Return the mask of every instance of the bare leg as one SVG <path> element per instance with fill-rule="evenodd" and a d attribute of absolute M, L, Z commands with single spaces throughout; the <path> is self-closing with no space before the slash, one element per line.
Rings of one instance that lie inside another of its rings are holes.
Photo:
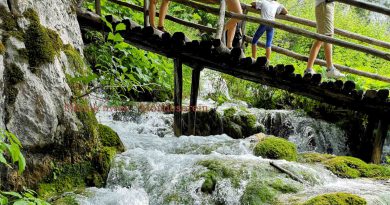
<path fill-rule="evenodd" d="M 332 46 L 333 48 L 332 44 L 328 43 L 324 43 L 325 56 L 327 67 L 328 69 L 333 67 L 333 63 L 332 54 L 333 51 Z"/>
<path fill-rule="evenodd" d="M 227 32 L 227 41 L 226 43 L 228 48 L 232 48 L 233 47 L 232 44 L 234 36 L 236 30 L 236 26 L 239 21 L 240 23 L 240 20 L 234 19 L 229 19 L 229 20 L 225 25 L 225 29 Z M 240 14 L 242 14 L 242 10 L 241 5 L 239 0 L 226 0 L 227 6 L 227 10 L 233 12 Z"/>
<path fill-rule="evenodd" d="M 269 61 L 270 60 L 271 52 L 272 52 L 271 47 L 267 48 L 266 49 L 266 57 L 268 60 Z"/>
<path fill-rule="evenodd" d="M 150 0 L 149 7 L 149 20 L 150 26 L 155 27 L 155 22 L 154 22 L 156 10 L 156 6 L 157 0 Z"/>
<path fill-rule="evenodd" d="M 160 8 L 159 17 L 159 22 L 158 27 L 164 27 L 164 21 L 167 14 L 169 4 L 169 0 L 163 0 Z"/>
<path fill-rule="evenodd" d="M 256 53 L 257 51 L 257 45 L 256 44 L 252 44 L 252 56 L 255 60 L 257 57 Z"/>
<path fill-rule="evenodd" d="M 314 63 L 316 59 L 320 49 L 323 43 L 323 42 L 316 40 L 313 44 L 312 48 L 311 49 L 309 59 L 307 65 L 307 69 L 309 69 L 313 68 Z"/>

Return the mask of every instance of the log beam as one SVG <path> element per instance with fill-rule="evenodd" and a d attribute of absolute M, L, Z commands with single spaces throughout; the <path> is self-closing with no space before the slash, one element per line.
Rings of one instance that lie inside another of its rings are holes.
<path fill-rule="evenodd" d="M 178 137 L 182 135 L 182 94 L 183 87 L 182 66 L 182 60 L 178 58 L 175 58 L 174 61 L 174 135 Z"/>
<path fill-rule="evenodd" d="M 195 67 L 192 71 L 192 80 L 191 87 L 190 106 L 189 112 L 188 127 L 189 135 L 195 135 L 196 127 L 196 115 L 197 101 L 199 89 L 200 79 L 200 73 L 203 68 L 199 67 Z"/>

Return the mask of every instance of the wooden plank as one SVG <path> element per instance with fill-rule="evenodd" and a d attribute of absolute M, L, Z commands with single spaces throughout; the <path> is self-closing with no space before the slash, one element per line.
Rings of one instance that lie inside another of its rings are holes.
<path fill-rule="evenodd" d="M 376 74 L 371 73 L 358 70 L 352 68 L 344 65 L 334 64 L 335 67 L 341 71 L 361 76 L 385 82 L 390 82 L 390 78 Z M 198 24 L 179 19 L 175 17 L 167 15 L 166 18 L 167 19 L 177 23 L 183 25 L 199 30 L 203 32 L 211 33 L 216 32 L 216 29 Z M 272 45 L 272 50 L 276 52 L 293 58 L 297 60 L 306 62 L 308 61 L 308 57 L 298 53 L 293 52 L 278 46 Z M 116 0 L 108 0 L 114 3 L 142 12 L 142 7 Z M 315 62 L 316 65 L 326 66 L 326 61 L 318 59 Z M 251 43 L 252 37 L 244 36 L 244 40 L 249 43 Z M 265 47 L 265 44 L 261 42 L 258 42 L 257 46 Z"/>
<path fill-rule="evenodd" d="M 149 1 L 151 0 L 144 0 L 144 5 L 143 9 L 144 17 L 144 27 L 150 26 L 149 17 L 149 6 L 150 2 Z"/>
<path fill-rule="evenodd" d="M 178 51 L 174 51 L 169 47 L 162 47 L 159 42 L 152 42 L 143 36 L 140 29 L 136 32 L 131 31 L 133 35 L 128 35 L 124 36 L 126 42 L 140 49 L 153 52 L 171 58 L 180 58 L 183 63 L 191 67 L 201 65 L 207 68 L 243 79 L 281 89 L 314 99 L 323 102 L 338 106 L 344 106 L 349 107 L 349 109 L 358 111 L 362 113 L 372 114 L 375 113 L 378 117 L 389 118 L 390 110 L 390 101 L 382 102 L 373 101 L 368 103 L 356 98 L 356 95 L 339 92 L 320 86 L 309 83 L 305 83 L 301 80 L 295 80 L 295 78 L 275 78 L 274 74 L 260 68 L 253 71 L 243 68 L 235 66 L 230 66 L 224 63 L 219 60 L 221 56 L 216 56 L 212 58 L 201 56 L 195 53 Z M 101 30 L 101 20 L 94 14 L 90 12 L 82 12 L 78 11 L 78 18 L 79 22 L 82 27 L 88 27 L 91 29 Z M 132 26 L 134 24 L 135 28 L 137 27 L 137 23 L 131 22 Z M 161 44 L 165 42 L 160 38 Z"/>
<path fill-rule="evenodd" d="M 100 17 L 101 15 L 101 1 L 99 0 L 95 0 L 95 9 L 96 15 L 97 13 Z"/>
<path fill-rule="evenodd" d="M 387 133 L 389 126 L 389 121 L 385 120 L 379 120 L 376 128 L 372 134 L 372 145 L 371 162 L 375 164 L 380 164 L 383 150 L 383 146 L 386 138 L 387 137 Z"/>
<path fill-rule="evenodd" d="M 366 2 L 358 0 L 334 0 L 345 4 L 346 4 L 361 8 L 363 9 L 372 11 L 384 14 L 388 16 L 390 16 L 390 8 L 387 8 L 383 6 L 381 6 L 377 4 Z"/>
<path fill-rule="evenodd" d="M 337 28 L 334 29 L 335 34 L 349 38 L 356 40 L 357 40 L 370 44 L 378 46 L 385 48 L 390 49 L 390 43 L 380 40 L 365 36 L 345 30 Z M 301 18 L 287 14 L 289 15 L 276 15 L 276 18 L 279 19 L 303 25 L 316 28 L 316 22 L 309 20 Z M 256 13 L 256 15 L 259 11 L 253 8 L 249 5 L 242 3 L 241 4 L 242 8 L 245 9 L 249 10 L 249 12 Z"/>
<path fill-rule="evenodd" d="M 217 24 L 217 30 L 215 35 L 215 39 L 222 39 L 222 35 L 224 30 L 224 23 L 226 7 L 226 1 L 224 0 L 220 0 L 219 17 Z"/>
<path fill-rule="evenodd" d="M 181 59 L 175 57 L 174 62 L 174 135 L 178 137 L 182 135 L 182 94 L 183 86 L 182 67 L 182 63 Z"/>
<path fill-rule="evenodd" d="M 190 106 L 189 112 L 188 127 L 188 131 L 189 135 L 195 135 L 196 127 L 196 111 L 198 94 L 200 81 L 200 73 L 203 68 L 199 67 L 194 67 L 192 71 L 192 80 L 191 87 Z"/>
<path fill-rule="evenodd" d="M 319 34 L 308 31 L 307 30 L 291 26 L 285 25 L 281 23 L 270 20 L 263 19 L 236 13 L 232 12 L 226 11 L 225 16 L 237 19 L 270 26 L 292 33 L 304 36 L 310 38 L 329 43 L 354 50 L 363 52 L 364 53 L 373 55 L 384 59 L 390 61 L 390 53 L 385 52 L 381 51 L 368 47 L 359 45 L 349 42 Z M 172 1 L 188 6 L 201 10 L 205 11 L 212 14 L 217 15 L 219 14 L 219 10 L 216 8 L 190 1 L 186 0 L 172 0 Z"/>

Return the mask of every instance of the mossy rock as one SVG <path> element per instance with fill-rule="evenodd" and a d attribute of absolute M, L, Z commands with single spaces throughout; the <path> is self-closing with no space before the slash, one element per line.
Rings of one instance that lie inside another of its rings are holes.
<path fill-rule="evenodd" d="M 235 139 L 239 139 L 244 138 L 242 131 L 242 127 L 234 122 L 230 121 L 225 121 L 224 119 L 224 133 L 225 133 L 231 137 Z"/>
<path fill-rule="evenodd" d="M 68 44 L 67 44 L 63 46 L 63 50 L 68 59 L 69 65 L 74 71 L 81 75 L 85 75 L 84 62 L 83 58 L 82 57 L 78 51 L 72 46 Z"/>
<path fill-rule="evenodd" d="M 13 16 L 7 9 L 4 5 L 0 5 L 0 17 L 2 20 L 2 24 L 0 24 L 0 28 L 4 29 L 2 30 L 10 31 L 15 29 L 18 28 L 17 20 Z"/>
<path fill-rule="evenodd" d="M 275 200 L 275 198 L 276 192 L 270 187 L 266 184 L 260 181 L 250 181 L 252 182 L 248 183 L 242 196 L 240 200 L 242 205 L 272 204 Z"/>
<path fill-rule="evenodd" d="M 277 179 L 268 183 L 270 187 L 271 187 L 276 190 L 282 193 L 294 193 L 298 192 L 299 189 L 296 187 L 290 184 L 285 182 L 281 179 Z"/>
<path fill-rule="evenodd" d="M 338 193 L 333 193 L 320 195 L 313 198 L 305 202 L 303 205 L 366 205 L 367 203 L 365 199 L 359 196 L 353 194 L 340 192 Z"/>
<path fill-rule="evenodd" d="M 227 118 L 231 118 L 237 113 L 237 109 L 233 107 L 229 108 L 224 110 L 224 117 Z"/>
<path fill-rule="evenodd" d="M 102 124 L 98 124 L 98 130 L 100 141 L 101 142 L 103 146 L 112 147 L 114 147 L 117 151 L 122 152 L 125 150 L 124 146 L 117 133 L 107 126 Z"/>
<path fill-rule="evenodd" d="M 35 11 L 28 9 L 23 15 L 30 20 L 30 24 L 26 32 L 25 43 L 28 54 L 30 67 L 31 67 L 33 72 L 37 69 L 35 68 L 47 63 L 53 62 L 55 57 L 60 51 L 62 46 L 62 42 L 58 34 L 54 31 L 46 28 L 41 25 L 38 17 Z"/>
<path fill-rule="evenodd" d="M 382 178 L 390 178 L 390 167 L 382 166 L 380 165 L 368 164 L 361 160 L 357 158 L 346 156 L 340 156 L 333 158 L 326 161 L 324 163 L 327 169 L 334 173 L 336 175 L 340 177 L 349 178 L 366 177 L 373 178 L 377 177 Z"/>
<path fill-rule="evenodd" d="M 336 157 L 335 155 L 311 152 L 309 153 L 300 153 L 298 156 L 298 162 L 305 163 L 320 163 Z"/>
<path fill-rule="evenodd" d="M 6 49 L 3 43 L 1 41 L 0 44 L 0 55 L 4 55 L 6 51 Z"/>
<path fill-rule="evenodd" d="M 11 65 L 6 65 L 5 72 L 5 78 L 8 84 L 9 83 L 10 85 L 14 85 L 18 83 L 23 81 L 24 79 L 24 74 L 21 70 L 20 67 L 13 63 L 9 64 Z"/>
<path fill-rule="evenodd" d="M 274 159 L 284 159 L 288 161 L 296 161 L 297 159 L 297 150 L 296 145 L 282 138 L 274 137 L 268 137 L 262 141 L 258 142 L 254 149 L 254 153 L 256 156 L 260 156 L 265 158 Z"/>
<path fill-rule="evenodd" d="M 217 160 L 202 160 L 204 161 L 199 161 L 197 164 L 205 167 L 209 170 L 199 175 L 199 177 L 201 177 L 205 179 L 204 183 L 202 184 L 201 191 L 207 193 L 212 193 L 215 189 L 216 184 L 218 180 L 224 179 L 226 178 L 230 179 L 231 182 L 234 187 L 238 187 L 240 182 L 240 172 L 227 166 L 221 162 Z"/>
<path fill-rule="evenodd" d="M 76 200 L 74 196 L 66 196 L 64 197 L 63 197 L 54 201 L 52 204 L 55 205 L 79 205 L 78 201 Z"/>

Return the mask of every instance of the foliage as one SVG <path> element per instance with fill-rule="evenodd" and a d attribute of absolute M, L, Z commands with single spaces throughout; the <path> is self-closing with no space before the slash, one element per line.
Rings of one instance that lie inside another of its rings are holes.
<path fill-rule="evenodd" d="M 368 164 L 361 160 L 357 158 L 345 156 L 338 156 L 328 160 L 324 162 L 326 168 L 333 172 L 335 174 L 340 177 L 349 178 L 365 177 L 376 178 L 390 178 L 390 167 L 372 164 Z"/>
<path fill-rule="evenodd" d="M 19 173 L 20 175 L 25 169 L 26 164 L 25 159 L 23 155 L 20 150 L 21 146 L 22 147 L 21 143 L 15 135 L 10 132 L 3 130 L 0 129 L 0 163 L 6 165 L 6 166 L 11 168 L 12 167 L 9 163 L 6 158 L 6 154 L 8 154 L 12 160 L 12 163 L 18 163 L 18 167 Z"/>
<path fill-rule="evenodd" d="M 8 154 L 12 160 L 12 163 L 18 163 L 18 171 L 20 175 L 25 169 L 26 165 L 25 159 L 20 149 L 22 147 L 21 143 L 17 137 L 13 134 L 5 130 L 0 130 L 0 164 L 6 165 L 7 167 L 12 168 L 11 164 L 6 160 Z M 27 204 L 32 205 L 47 205 L 50 204 L 41 199 L 37 198 L 37 194 L 33 191 L 25 188 L 24 192 L 20 193 L 11 191 L 12 192 L 0 191 L 0 205 L 6 205 L 10 204 L 17 205 Z"/>
<path fill-rule="evenodd" d="M 366 205 L 367 203 L 365 199 L 359 196 L 353 194 L 347 193 L 340 192 L 336 193 L 333 193 L 320 195 L 313 198 L 305 202 L 303 205 Z"/>
<path fill-rule="evenodd" d="M 268 137 L 262 141 L 258 142 L 254 149 L 254 153 L 256 156 L 260 156 L 265 158 L 276 159 L 284 159 L 288 161 L 296 161 L 297 159 L 297 150 L 296 145 L 282 138 L 274 137 Z"/>
<path fill-rule="evenodd" d="M 17 205 L 50 205 L 49 203 L 43 200 L 36 197 L 37 195 L 37 193 L 32 190 L 26 189 L 23 193 L 11 192 L 1 192 L 0 190 L 0 205 L 6 205 L 10 204 Z"/>

